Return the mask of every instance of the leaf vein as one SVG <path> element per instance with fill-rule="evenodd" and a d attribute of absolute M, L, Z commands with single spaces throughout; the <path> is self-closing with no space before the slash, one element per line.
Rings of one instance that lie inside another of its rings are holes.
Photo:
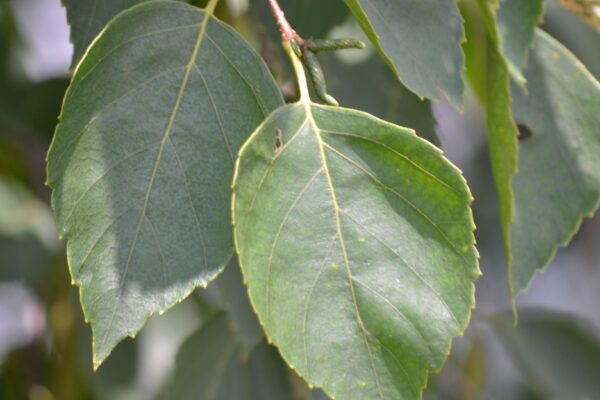
<path fill-rule="evenodd" d="M 270 316 L 270 282 L 272 267 L 272 263 L 274 254 L 279 238 L 284 226 L 292 212 L 296 207 L 303 196 L 308 190 L 319 174 L 324 171 L 320 167 L 312 176 L 298 194 L 286 212 L 275 235 L 268 260 L 267 267 L 266 284 L 265 297 L 266 323 L 268 323 Z"/>
<path fill-rule="evenodd" d="M 321 267 L 310 288 L 305 302 L 304 309 L 303 318 L 302 333 L 304 352 L 305 365 L 307 370 L 306 375 L 309 376 L 310 374 L 306 336 L 306 331 L 308 315 L 309 305 L 314 289 L 324 270 L 328 260 L 331 254 L 336 240 L 336 235 L 331 239 L 331 243 L 321 264 Z"/>
<path fill-rule="evenodd" d="M 99 177 L 95 179 L 80 197 L 73 205 L 69 214 L 65 219 L 65 224 L 67 224 L 76 210 L 84 199 L 90 192 L 96 184 L 97 184 L 105 177 L 115 168 L 119 166 L 129 160 L 133 157 L 137 155 L 141 154 L 149 150 L 156 145 L 160 143 L 160 141 L 156 141 L 133 152 L 116 162 L 105 170 Z"/>
<path fill-rule="evenodd" d="M 203 73 L 201 71 L 196 62 L 194 62 L 194 68 L 198 73 L 201 79 L 206 90 L 213 109 L 215 115 L 219 125 L 220 131 L 222 137 L 230 157 L 233 164 L 235 160 L 232 149 L 224 128 L 221 115 L 217 108 L 211 91 L 205 78 Z"/>
<path fill-rule="evenodd" d="M 162 273 L 163 271 L 163 284 L 165 288 L 168 287 L 168 283 L 166 264 L 166 260 L 160 244 L 160 242 L 158 238 L 156 229 L 155 229 L 154 225 L 147 215 L 146 214 L 145 218 L 147 222 L 148 222 L 154 239 L 160 254 L 161 258 L 161 264 L 160 262 Z"/>
<path fill-rule="evenodd" d="M 274 166 L 275 163 L 283 153 L 289 146 L 299 135 L 302 131 L 305 126 L 307 121 L 305 121 L 289 140 L 285 143 L 279 151 L 275 153 L 265 171 L 259 182 L 259 184 L 255 191 L 254 195 L 252 199 L 249 208 L 249 212 L 253 209 L 255 202 L 267 176 Z"/>
<path fill-rule="evenodd" d="M 98 111 L 85 125 L 81 130 L 79 134 L 75 136 L 73 140 L 68 143 L 65 148 L 57 157 L 55 163 L 59 163 L 70 148 L 74 144 L 86 133 L 93 122 L 102 116 L 105 111 L 110 107 L 134 92 L 165 74 L 177 70 L 186 68 L 184 66 L 180 66 L 172 68 L 162 71 L 147 79 L 130 89 L 122 95 L 113 100 L 109 103 L 101 107 Z"/>
<path fill-rule="evenodd" d="M 104 347 L 109 333 L 112 329 L 117 310 L 116 304 L 119 302 L 123 293 L 124 283 L 130 266 L 134 248 L 136 247 L 143 220 L 148 206 L 151 192 L 165 146 L 169 138 L 182 100 L 186 89 L 190 74 L 200 49 L 210 17 L 216 4 L 214 0 L 210 1 L 205 11 L 203 19 L 199 27 L 199 32 L 189 61 L 186 67 L 178 95 L 165 130 L 164 134 L 148 185 L 144 200 L 141 214 L 138 222 L 120 283 L 119 284 L 119 291 L 108 327 L 99 347 Z"/>
<path fill-rule="evenodd" d="M 168 142 L 170 143 L 173 148 L 174 154 L 177 161 L 178 166 L 181 172 L 191 208 L 192 213 L 198 230 L 200 241 L 203 251 L 204 265 L 206 269 L 208 269 L 207 252 L 204 235 L 199 220 L 198 214 L 195 208 L 187 175 L 184 169 L 180 158 L 177 150 L 175 146 L 170 138 L 168 138 Z"/>
<path fill-rule="evenodd" d="M 385 345 L 383 343 L 379 338 L 372 333 L 366 329 L 366 333 L 371 337 L 389 354 L 390 354 L 405 376 L 407 380 L 409 386 L 413 392 L 415 400 L 418 396 L 418 390 L 415 389 L 413 380 L 411 379 L 403 365 L 393 352 Z"/>
<path fill-rule="evenodd" d="M 457 195 L 461 194 L 453 187 L 449 184 L 442 180 L 434 174 L 413 161 L 406 155 L 377 140 L 367 137 L 355 134 L 336 131 L 330 130 L 323 130 L 322 132 L 328 134 L 351 137 L 359 139 L 370 142 L 385 148 L 387 150 L 388 150 L 410 164 L 414 168 L 419 172 L 434 180 Z"/>
<path fill-rule="evenodd" d="M 87 253 L 80 265 L 77 272 L 73 271 L 73 275 L 79 277 L 83 271 L 83 269 L 86 265 L 87 260 L 90 255 L 101 240 L 115 223 L 123 217 L 130 209 L 126 209 L 114 219 L 109 223 Z"/>
<path fill-rule="evenodd" d="M 398 308 L 388 299 L 383 295 L 376 290 L 372 288 L 362 281 L 355 277 L 354 281 L 360 285 L 370 292 L 381 298 L 387 304 L 404 320 L 409 323 L 414 330 L 419 336 L 426 349 L 427 349 L 431 358 L 434 355 L 426 339 L 421 331 L 414 322 L 410 319 Z"/>
<path fill-rule="evenodd" d="M 454 243 L 450 240 L 439 226 L 423 211 L 416 205 L 410 201 L 394 189 L 388 186 L 382 182 L 374 175 L 372 173 L 356 162 L 325 142 L 324 145 L 341 158 L 362 171 L 376 183 L 385 189 L 393 193 L 397 197 L 416 211 L 431 225 L 435 228 L 444 240 L 448 243 L 455 253 L 465 261 L 464 255 L 455 247 Z"/>
<path fill-rule="evenodd" d="M 258 95 L 255 89 L 248 80 L 241 72 L 237 66 L 233 62 L 226 54 L 220 46 L 208 35 L 207 36 L 208 39 L 223 56 L 227 62 L 228 62 L 241 78 L 250 90 L 255 98 L 257 103 L 260 107 L 261 111 L 265 117 L 268 115 L 267 109 Z"/>
<path fill-rule="evenodd" d="M 384 400 L 384 397 L 375 364 L 371 348 L 368 341 L 367 334 L 368 332 L 360 315 L 355 290 L 353 283 L 352 274 L 341 226 L 340 215 L 340 211 L 331 175 L 329 171 L 328 165 L 324 149 L 324 143 L 320 133 L 320 129 L 315 123 L 310 104 L 306 103 L 306 112 L 310 122 L 315 131 L 315 135 L 317 139 L 323 169 L 325 173 L 327 180 L 331 197 L 332 205 L 334 209 L 334 214 L 337 234 L 339 238 L 350 290 L 356 318 L 358 324 L 360 328 L 370 361 L 371 367 L 375 380 L 380 398 Z"/>
<path fill-rule="evenodd" d="M 402 257 L 386 243 L 375 234 L 354 218 L 349 214 L 347 212 L 341 211 L 347 217 L 371 236 L 379 242 L 386 248 L 400 259 L 415 275 L 420 280 L 429 288 L 445 307 L 451 317 L 456 322 L 457 326 L 461 326 L 457 318 L 452 310 L 438 291 L 426 281 L 420 273 L 413 267 Z"/>
<path fill-rule="evenodd" d="M 181 30 L 189 29 L 198 27 L 198 23 L 193 24 L 185 25 L 162 29 L 131 37 L 127 40 L 114 47 L 110 50 L 106 52 L 103 57 L 99 58 L 95 64 L 78 80 L 74 83 L 73 92 L 71 96 L 74 96 L 77 92 L 82 83 L 83 83 L 99 65 L 107 59 L 115 52 L 122 47 L 137 40 L 149 37 L 163 33 L 166 33 Z"/>

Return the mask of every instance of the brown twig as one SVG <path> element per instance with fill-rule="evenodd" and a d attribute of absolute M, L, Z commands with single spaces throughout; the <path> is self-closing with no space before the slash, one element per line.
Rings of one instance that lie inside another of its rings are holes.
<path fill-rule="evenodd" d="M 283 42 L 288 42 L 294 39 L 301 47 L 304 43 L 304 40 L 298 35 L 287 20 L 284 13 L 279 5 L 277 0 L 268 0 L 270 7 L 277 22 L 279 29 L 281 33 Z"/>

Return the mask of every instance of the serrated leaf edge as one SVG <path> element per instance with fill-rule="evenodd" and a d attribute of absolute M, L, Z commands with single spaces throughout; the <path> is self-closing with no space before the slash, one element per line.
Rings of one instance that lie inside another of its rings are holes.
<path fill-rule="evenodd" d="M 209 22 L 212 18 L 218 22 L 214 16 L 214 9 L 219 0 L 211 0 L 206 8 L 202 10 L 192 6 L 184 6 L 204 15 L 198 25 L 199 31 L 190 60 L 186 66 L 186 70 L 177 99 L 161 142 L 161 150 L 169 137 L 171 128 L 177 113 L 178 105 L 181 101 L 182 94 L 185 90 L 189 76 L 194 65 Z M 79 288 L 79 297 L 83 312 L 85 322 L 91 324 L 92 330 L 93 368 L 95 372 L 114 349 L 110 350 L 106 356 L 98 358 L 96 354 L 97 336 L 94 327 L 94 321 L 90 319 L 88 309 L 83 301 L 82 282 L 78 281 L 72 276 L 71 284 Z M 210 281 L 218 276 L 224 269 L 227 263 L 217 266 L 214 276 L 210 280 L 200 279 L 190 282 L 188 293 L 180 298 L 173 304 L 158 311 L 143 314 L 141 327 L 145 326 L 152 315 L 161 315 L 183 301 L 196 287 L 206 287 Z M 113 25 L 118 17 L 136 12 L 138 8 L 148 7 L 150 3 L 157 3 L 172 4 L 172 1 L 160 0 L 142 3 L 133 6 L 120 13 L 111 20 L 93 40 L 75 69 L 75 75 L 95 43 L 101 39 L 106 31 Z M 71 84 L 68 89 L 63 99 L 62 110 L 58 118 L 59 122 L 54 134 L 60 129 L 65 104 L 71 91 L 78 87 Z M 148 194 L 152 189 L 153 179 L 150 179 L 144 202 L 144 207 L 139 221 L 143 221 Z M 54 138 L 46 156 L 46 175 L 49 176 L 48 157 L 53 148 Z M 72 257 L 68 246 L 66 246 L 67 263 L 72 266 Z M 154 178 L 161 157 L 159 153 L 152 174 Z M 137 336 L 140 330 L 130 332 L 126 335 L 132 339 Z M 54 183 L 47 180 L 45 184 L 55 191 Z M 70 234 L 65 234 L 61 239 L 69 240 Z M 55 205 L 52 201 L 52 210 L 56 212 Z M 131 248 L 135 248 L 135 241 Z M 124 278 L 127 273 L 123 273 Z"/>
<path fill-rule="evenodd" d="M 512 283 L 512 267 L 509 271 L 509 278 L 510 298 L 516 308 L 516 298 L 521 294 L 527 293 L 535 277 L 539 274 L 545 271 L 551 262 L 555 257 L 559 249 L 567 246 L 578 231 L 579 231 L 584 219 L 593 217 L 600 206 L 600 191 L 598 191 L 596 204 L 588 210 L 584 210 L 574 224 L 571 230 L 567 232 L 563 240 L 552 246 L 552 250 L 548 255 L 547 259 L 541 266 L 536 268 L 532 276 L 525 287 L 515 292 Z M 594 83 L 598 91 L 600 91 L 600 82 L 594 77 L 580 60 L 565 46 L 546 32 L 537 27 L 536 33 L 546 39 L 564 55 L 569 58 L 582 73 L 587 78 Z"/>
<path fill-rule="evenodd" d="M 357 0 L 344 0 L 346 4 L 355 16 L 357 21 L 381 57 L 393 72 L 396 77 L 401 83 L 421 100 L 426 98 L 438 102 L 440 101 L 440 94 L 444 96 L 454 107 L 462 113 L 465 105 L 464 103 L 466 91 L 465 78 L 466 67 L 465 60 L 465 56 L 462 45 L 466 42 L 466 33 L 464 27 L 464 19 L 460 12 L 457 1 L 453 2 L 457 15 L 460 20 L 461 31 L 462 33 L 461 39 L 458 45 L 462 60 L 462 69 L 460 72 L 460 79 L 462 83 L 462 92 L 458 104 L 453 98 L 448 95 L 447 91 L 439 86 L 435 86 L 439 95 L 431 97 L 423 95 L 414 90 L 414 88 L 402 79 L 396 67 L 391 59 L 386 53 L 382 47 L 380 41 L 380 36 L 374 29 L 370 19 Z M 364 19 L 364 23 L 357 15 Z"/>
<path fill-rule="evenodd" d="M 464 336 L 465 331 L 468 326 L 475 308 L 475 283 L 472 281 L 470 294 L 472 306 L 463 324 L 458 325 L 459 331 L 451 337 L 448 341 L 442 362 L 439 367 L 426 371 L 426 374 L 423 385 L 417 389 L 417 396 L 420 398 L 424 389 L 427 387 L 429 374 L 434 373 L 438 373 L 442 368 L 451 353 L 452 342 L 455 338 Z M 234 246 L 241 266 L 243 265 L 243 261 L 239 251 L 237 234 L 235 229 L 236 225 L 235 215 L 236 193 L 235 189 L 239 174 L 240 160 L 245 150 L 250 144 L 260 133 L 267 120 L 265 120 L 253 133 L 239 150 L 235 168 L 232 186 L 233 192 L 231 205 L 232 213 L 232 224 L 234 228 Z M 466 181 L 461 170 L 444 157 L 443 151 L 424 139 L 418 136 L 414 130 L 407 128 L 416 139 L 425 143 L 436 151 L 451 167 L 458 175 L 467 189 L 469 197 L 469 205 L 472 203 L 473 199 Z M 276 345 L 280 355 L 286 362 L 289 367 L 299 376 L 304 379 L 310 388 L 318 387 L 330 397 L 335 400 L 335 396 L 323 387 L 314 385 L 305 378 L 302 374 L 285 356 Z M 291 105 L 294 106 L 299 106 L 309 110 L 307 115 L 313 115 L 309 108 L 334 109 L 339 110 L 339 107 L 335 107 L 318 104 L 307 101 L 305 98 Z M 475 250 L 476 258 L 476 271 L 478 276 L 482 275 L 479 265 L 479 254 L 476 248 L 476 242 L 474 234 L 475 229 L 476 229 L 470 205 L 469 211 L 472 235 L 471 233 L 472 240 L 471 247 Z M 396 128 L 397 126 L 387 121 L 382 120 L 369 114 L 356 110 L 346 109 L 349 111 L 359 113 L 377 123 Z M 262 317 L 258 319 L 267 339 L 268 343 L 275 345 L 266 329 Z M 244 283 L 250 292 L 246 275 L 241 267 L 244 279 Z M 252 307 L 257 315 L 256 307 L 254 303 L 253 296 L 249 296 Z M 339 240 L 343 242 L 343 235 Z M 323 146 L 320 144 L 321 152 Z M 306 119 L 304 123 L 308 122 Z"/>

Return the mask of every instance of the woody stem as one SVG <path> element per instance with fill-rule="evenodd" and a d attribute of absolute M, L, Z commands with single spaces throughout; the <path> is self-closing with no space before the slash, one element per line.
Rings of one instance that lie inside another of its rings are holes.
<path fill-rule="evenodd" d="M 277 22 L 282 38 L 282 42 L 289 42 L 290 40 L 294 40 L 300 45 L 302 45 L 304 41 L 295 31 L 287 20 L 284 13 L 279 5 L 277 0 L 268 0 L 270 7 Z"/>

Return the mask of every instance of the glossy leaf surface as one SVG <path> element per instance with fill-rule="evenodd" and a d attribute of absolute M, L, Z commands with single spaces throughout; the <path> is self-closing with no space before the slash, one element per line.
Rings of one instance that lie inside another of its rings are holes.
<path fill-rule="evenodd" d="M 67 239 L 69 265 L 74 282 L 81 287 L 80 296 L 86 318 L 91 322 L 94 335 L 94 362 L 97 367 L 121 338 L 135 335 L 150 314 L 162 312 L 184 298 L 198 285 L 205 285 L 218 274 L 232 254 L 229 202 L 233 160 L 239 146 L 270 111 L 282 103 L 280 94 L 264 63 L 237 33 L 198 9 L 178 2 L 160 1 L 142 4 L 126 11 L 110 24 L 79 66 L 66 96 L 61 120 L 48 156 L 48 181 L 53 190 L 52 201 L 61 234 Z"/>
<path fill-rule="evenodd" d="M 464 33 L 461 17 L 455 0 L 345 0 L 348 6 L 371 41 L 407 87 L 418 95 L 432 99 L 439 99 L 444 93 L 453 105 L 460 108 L 463 102 L 463 81 L 464 57 L 461 49 Z"/>
<path fill-rule="evenodd" d="M 168 398 L 181 400 L 192 399 L 230 400 L 234 399 L 255 400 L 292 400 L 292 393 L 285 366 L 275 349 L 262 341 L 252 352 L 249 358 L 241 356 L 241 346 L 237 341 L 236 335 L 229 329 L 227 318 L 223 313 L 208 322 L 183 343 L 177 356 L 175 374 Z"/>
<path fill-rule="evenodd" d="M 236 169 L 233 204 L 236 246 L 253 305 L 269 338 L 278 346 L 285 360 L 309 382 L 334 397 L 345 399 L 382 398 L 419 399 L 429 371 L 439 369 L 448 354 L 451 338 L 465 330 L 474 301 L 474 281 L 479 274 L 470 207 L 471 196 L 459 171 L 443 157 L 438 149 L 416 136 L 413 131 L 384 122 L 364 113 L 347 109 L 326 107 L 305 102 L 283 107 L 273 113 L 242 148 Z M 280 130 L 284 139 L 277 147 L 276 134 Z"/>
<path fill-rule="evenodd" d="M 600 123 L 598 117 L 600 106 L 600 84 L 569 51 L 550 36 L 538 30 L 526 74 L 529 94 L 525 95 L 517 87 L 513 88 L 514 101 L 512 107 L 514 118 L 525 134 L 519 144 L 519 170 L 512 180 L 515 199 L 513 224 L 511 230 L 512 263 L 509 267 L 509 281 L 513 297 L 527 287 L 536 271 L 546 266 L 554 256 L 558 247 L 566 245 L 578 229 L 584 217 L 592 215 L 598 207 L 600 199 Z"/>

